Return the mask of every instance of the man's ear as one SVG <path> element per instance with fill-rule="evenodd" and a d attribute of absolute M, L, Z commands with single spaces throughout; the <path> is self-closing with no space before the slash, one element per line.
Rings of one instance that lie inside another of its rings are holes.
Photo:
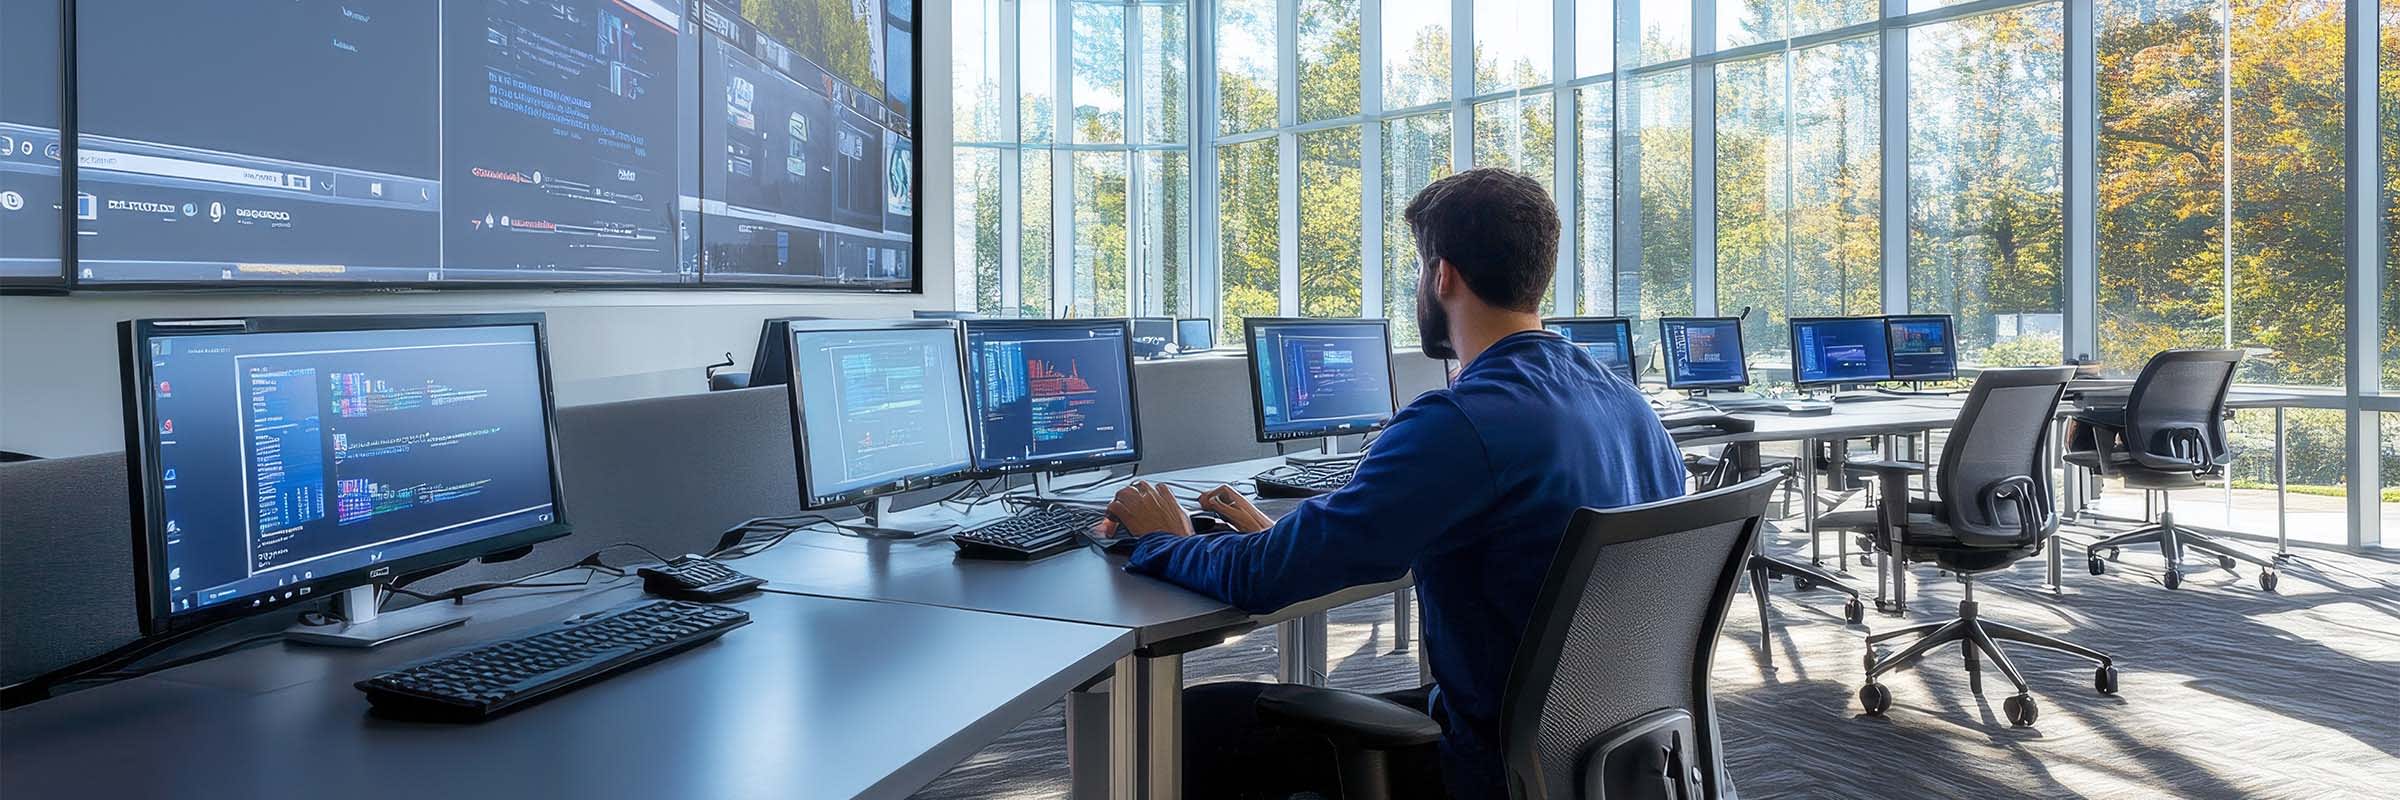
<path fill-rule="evenodd" d="M 1434 263 L 1433 273 L 1431 277 L 1433 281 L 1433 294 L 1437 301 L 1459 288 L 1458 283 L 1462 278 L 1452 264 L 1445 259 L 1437 258 Z"/>

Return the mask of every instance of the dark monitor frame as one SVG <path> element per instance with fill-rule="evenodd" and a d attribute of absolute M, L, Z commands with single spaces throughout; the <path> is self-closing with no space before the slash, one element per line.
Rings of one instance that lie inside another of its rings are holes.
<path fill-rule="evenodd" d="M 1268 443 L 1369 433 L 1385 428 L 1398 411 L 1396 369 L 1388 319 L 1381 318 L 1338 318 L 1250 317 L 1243 320 L 1245 336 L 1243 347 L 1253 409 L 1254 432 L 1259 443 Z M 1257 333 L 1260 327 L 1291 325 L 1319 325 L 1324 324 L 1376 328 L 1383 340 L 1386 370 L 1386 388 L 1390 411 L 1380 420 L 1368 425 L 1310 432 L 1290 432 L 1272 433 L 1268 430 L 1264 400 L 1257 367 Z"/>
<path fill-rule="evenodd" d="M 970 439 L 969 453 L 971 478 L 987 478 L 1033 472 L 1063 473 L 1140 462 L 1143 450 L 1135 359 L 1132 354 L 1131 325 L 1129 318 L 1108 319 L 984 319 L 967 321 L 961 327 L 962 387 L 967 394 L 966 402 Z M 1118 455 L 1094 455 L 1031 461 L 999 466 L 985 466 L 974 443 L 976 429 L 980 424 L 975 408 L 978 393 L 974 381 L 973 355 L 967 351 L 970 329 L 994 331 L 1059 329 L 1064 330 L 1088 330 L 1103 325 L 1115 325 L 1121 329 L 1125 355 L 1126 397 L 1130 453 Z"/>
<path fill-rule="evenodd" d="M 1217 349 L 1218 331 L 1214 320 L 1204 317 L 1184 317 L 1175 319 L 1177 346 L 1184 352 L 1205 352 Z M 1209 329 L 1209 346 L 1205 348 L 1192 348 L 1183 340 L 1182 331 L 1182 325 L 1192 322 L 1199 322 L 1207 324 Z"/>
<path fill-rule="evenodd" d="M 977 319 L 983 318 L 978 312 L 959 310 L 929 309 L 916 309 L 911 312 L 912 319 L 923 320 L 950 320 L 955 321 Z"/>
<path fill-rule="evenodd" d="M 1889 316 L 1804 316 L 1788 318 L 1787 323 L 1788 340 L 1791 344 L 1791 369 L 1794 386 L 1802 388 L 1877 383 L 1896 379 L 1890 373 L 1890 342 L 1888 324 Z M 1853 379 L 1808 381 L 1802 378 L 1799 330 L 1804 324 L 1835 322 L 1842 321 L 1873 321 L 1876 327 L 1883 335 L 1883 349 L 1887 359 L 1885 375 Z"/>
<path fill-rule="evenodd" d="M 1619 374 L 1629 381 L 1637 384 L 1644 365 L 1640 363 L 1634 347 L 1633 318 L 1614 316 L 1567 316 L 1565 317 L 1548 317 L 1540 320 L 1545 328 L 1553 324 L 1613 324 L 1623 327 L 1626 333 L 1627 348 L 1625 354 L 1627 372 Z"/>
<path fill-rule="evenodd" d="M 1887 352 L 1887 363 L 1894 365 L 1891 377 L 1893 381 L 1943 381 L 1955 379 L 1958 374 L 1958 359 L 1957 336 L 1954 316 L 1950 314 L 1899 314 L 1882 316 L 1882 323 L 1884 327 Z M 1891 333 L 1893 324 L 1897 322 L 1917 322 L 1941 320 L 1948 337 L 1950 349 L 1949 359 L 1951 368 L 1948 372 L 1903 375 L 1898 373 Z"/>
<path fill-rule="evenodd" d="M 554 521 L 519 531 L 303 581 L 294 585 L 324 595 L 362 585 L 387 585 L 399 576 L 458 565 L 485 555 L 496 554 L 567 536 L 572 532 L 558 454 L 556 415 L 544 314 L 529 313 L 434 315 L 380 315 L 131 320 L 119 323 L 120 369 L 125 415 L 136 603 L 141 629 L 145 635 L 169 634 L 243 616 L 283 610 L 287 606 L 254 607 L 229 604 L 174 614 L 167 607 L 165 539 L 156 447 L 146 434 L 154 429 L 149 340 L 163 336 L 223 334 L 332 332 L 411 329 L 532 326 L 534 335 L 550 467 Z"/>
<path fill-rule="evenodd" d="M 790 340 L 788 322 L 821 319 L 817 317 L 800 316 L 768 318 L 762 321 L 760 337 L 750 367 L 749 377 L 745 388 L 785 384 L 790 378 Z"/>
<path fill-rule="evenodd" d="M 810 502 L 816 497 L 810 484 L 809 450 L 803 394 L 807 389 L 797 377 L 796 362 L 787 358 L 788 369 L 785 376 L 796 471 L 803 508 L 810 511 L 847 507 L 878 498 L 927 488 L 963 478 L 972 473 L 972 443 L 969 444 L 969 466 L 953 472 L 908 477 L 830 495 L 817 503 Z M 947 331 L 951 335 L 960 356 L 957 367 L 961 410 L 967 409 L 967 376 L 963 337 L 957 322 L 945 320 L 888 320 L 814 319 L 786 321 L 787 338 L 794 333 L 931 329 Z M 786 341 L 787 355 L 791 345 Z"/>
<path fill-rule="evenodd" d="M 1739 317 L 1724 317 L 1674 316 L 1659 318 L 1660 329 L 1661 371 L 1668 388 L 1679 390 L 1697 389 L 1706 390 L 1736 390 L 1747 386 L 1750 382 L 1747 364 L 1747 351 L 1742 337 Z M 1672 324 L 1697 324 L 1732 323 L 1741 373 L 1738 380 L 1731 382 L 1678 382 L 1672 355 L 1673 339 L 1667 332 Z"/>

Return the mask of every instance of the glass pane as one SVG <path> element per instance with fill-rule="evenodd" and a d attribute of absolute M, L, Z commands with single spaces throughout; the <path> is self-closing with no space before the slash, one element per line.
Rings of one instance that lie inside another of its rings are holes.
<path fill-rule="evenodd" d="M 1722 50 L 1786 38 L 1784 26 L 1791 9 L 1785 8 L 1790 0 L 1715 0 L 1716 12 L 1717 49 Z M 1745 348 L 1752 344 L 1745 338 Z"/>
<path fill-rule="evenodd" d="M 1879 68 L 1880 48 L 1877 38 L 1867 36 L 1793 52 L 1789 110 L 1790 248 L 1795 290 L 1792 312 L 1860 316 L 1881 313 L 1881 192 Z"/>
<path fill-rule="evenodd" d="M 2285 520 L 2291 540 L 2335 545 L 2347 540 L 2347 478 L 2344 460 L 2344 411 L 2326 409 L 2292 409 L 2287 411 Z M 2234 460 L 2225 467 L 2228 486 L 2173 492 L 2170 499 L 2177 516 L 2200 525 L 2271 537 L 2276 533 L 2276 480 L 2273 457 L 2275 429 L 2272 410 L 2255 409 L 2236 412 L 2226 427 Z M 2102 513 L 2139 515 L 2143 506 L 2140 492 L 2112 491 L 2101 497 Z"/>
<path fill-rule="evenodd" d="M 1054 46 L 1056 35 L 1055 0 L 1021 0 L 1020 41 L 1018 54 L 1021 140 L 1030 143 L 1048 143 L 1054 141 L 1056 122 L 1056 53 Z"/>
<path fill-rule="evenodd" d="M 2388 549 L 2400 546 L 2400 413 L 2385 413 L 2380 415 L 2380 474 L 2383 485 L 2380 496 L 2380 531 L 2382 546 Z M 2389 37 L 2394 25 L 2392 6 L 2387 3 L 2383 29 L 2386 33 L 2385 46 L 2388 54 L 2393 40 Z M 2391 73 L 2387 62 L 2386 74 Z"/>
<path fill-rule="evenodd" d="M 2344 245 L 2345 155 L 2344 60 L 2341 56 L 2345 15 L 2339 0 L 2238 0 L 2232 3 L 2232 140 L 2231 325 L 2233 346 L 2265 350 L 2267 355 L 2244 360 L 2239 378 L 2244 381 L 2340 387 L 2344 381 L 2348 269 Z"/>
<path fill-rule="evenodd" d="M 1636 64 L 1647 64 L 1686 58 L 1692 54 L 1691 0 L 1640 0 L 1638 24 L 1639 37 Z"/>
<path fill-rule="evenodd" d="M 2060 357 L 2061 283 L 2062 38 L 2059 6 L 2049 3 L 1909 29 L 1910 310 L 1954 313 L 1963 360 L 1993 366 L 2058 362 Z"/>
<path fill-rule="evenodd" d="M 1072 282 L 1069 316 L 1082 318 L 1128 316 L 1127 159 L 1129 154 L 1122 152 L 1082 152 L 1074 154 L 1074 223 L 1075 245 L 1072 261 Z"/>
<path fill-rule="evenodd" d="M 1634 152 L 1624 153 L 1624 163 L 1638 169 L 1639 216 L 1637 221 L 1641 256 L 1637 272 L 1620 275 L 1617 314 L 1645 318 L 1693 312 L 1693 138 L 1689 73 L 1679 70 L 1638 77 L 1631 86 L 1631 111 L 1636 127 L 1630 140 Z M 1637 327 L 1637 336 L 1655 336 L 1655 326 Z"/>
<path fill-rule="evenodd" d="M 1743 346 L 1769 363 L 1789 363 L 1777 354 L 1788 346 L 1785 330 L 1796 286 L 1787 264 L 1788 165 L 1784 144 L 1785 68 L 1781 54 L 1716 65 L 1716 279 L 1718 308 L 1731 313 L 1748 306 L 1757 312 L 1744 321 Z"/>
<path fill-rule="evenodd" d="M 2224 152 L 2224 29 L 2218 0 L 2112 0 L 2097 7 L 2099 154 L 2097 193 L 2098 356 L 2108 373 L 2125 378 L 2136 374 L 2151 354 L 2176 347 L 2221 347 L 2225 345 Z"/>
<path fill-rule="evenodd" d="M 1051 153 L 1046 150 L 1028 150 L 1021 153 L 1019 258 L 1020 294 L 1018 315 L 1030 318 L 1049 318 L 1052 297 L 1053 239 Z"/>
<path fill-rule="evenodd" d="M 1243 335 L 1242 319 L 1254 316 L 1274 316 L 1280 308 L 1278 158 L 1277 142 L 1272 138 L 1221 147 L 1218 151 L 1220 232 L 1221 341 L 1239 342 Z"/>
<path fill-rule="evenodd" d="M 1194 310 L 1192 296 L 1194 276 L 1191 269 L 1191 178 L 1187 156 L 1182 151 L 1170 152 L 1142 152 L 1134 155 L 1141 169 L 1144 192 L 1140 244 L 1142 255 L 1141 262 L 1160 288 L 1160 304 L 1144 312 L 1172 316 L 1185 316 Z"/>
<path fill-rule="evenodd" d="M 1419 340 L 1415 319 L 1415 296 L 1421 271 L 1413 231 L 1405 219 L 1405 208 L 1426 185 L 1452 172 L 1451 145 L 1452 128 L 1450 114 L 1439 113 L 1387 121 L 1382 125 L 1383 199 L 1384 209 L 1383 270 L 1384 315 L 1391 320 L 1395 343 L 1413 344 Z"/>
<path fill-rule="evenodd" d="M 2379 26 L 2381 38 L 2380 54 L 2381 134 L 2386 245 L 2382 263 L 2384 290 L 2380 318 L 2384 325 L 2382 387 L 2387 392 L 2400 390 L 2400 0 L 2383 0 L 2380 8 L 2382 19 Z M 2400 546 L 2400 526 L 2386 524 L 2384 541 L 2391 546 Z M 2384 429 L 2387 437 L 2400 436 L 2392 419 L 2387 416 Z M 2386 467 L 2386 480 L 2400 480 L 2400 473 Z M 2387 500 L 2386 515 L 2394 513 L 2395 506 Z"/>
<path fill-rule="evenodd" d="M 1451 94 L 1450 4 L 1444 0 L 1387 0 L 1382 9 L 1383 106 L 1387 109 L 1402 109 L 1448 100 Z"/>
<path fill-rule="evenodd" d="M 1072 34 L 1073 86 L 1075 141 L 1082 143 L 1115 143 L 1125 141 L 1125 38 L 1126 6 L 1077 2 L 1073 4 Z"/>
<path fill-rule="evenodd" d="M 1480 94 L 1548 83 L 1552 72 L 1552 0 L 1474 0 L 1475 92 Z"/>
<path fill-rule="evenodd" d="M 1276 34 L 1275 30 L 1276 0 L 1225 0 L 1218 5 L 1215 42 L 1219 91 L 1220 133 L 1236 133 L 1273 127 L 1277 121 Z"/>
<path fill-rule="evenodd" d="M 1577 90 L 1577 207 L 1575 216 L 1578 246 L 1577 261 L 1579 294 L 1574 312 L 1581 315 L 1610 315 L 1615 313 L 1614 231 L 1615 191 L 1613 85 L 1602 83 Z"/>
<path fill-rule="evenodd" d="M 1302 134 L 1299 138 L 1299 245 L 1300 313 L 1312 317 L 1360 317 L 1362 260 L 1360 252 L 1360 229 L 1362 189 L 1359 128 L 1346 128 Z"/>
<path fill-rule="evenodd" d="M 953 25 L 956 53 L 952 71 L 955 137 L 957 141 L 1013 141 L 1013 133 L 1003 129 L 999 78 L 1004 68 L 998 61 L 1000 57 L 1000 0 L 960 0 L 953 5 Z"/>
<path fill-rule="evenodd" d="M 1000 161 L 1004 151 L 963 147 L 956 149 L 954 180 L 962 187 L 954 213 L 954 254 L 957 261 L 972 267 L 957 270 L 955 307 L 991 314 L 1001 314 L 1002 212 Z"/>
<path fill-rule="evenodd" d="M 1300 120 L 1307 121 L 1354 115 L 1360 112 L 1361 42 L 1362 31 L 1358 0 L 1298 0 L 1297 44 Z"/>
<path fill-rule="evenodd" d="M 1182 143 L 1188 138 L 1187 102 L 1190 95 L 1189 46 L 1185 6 L 1137 6 L 1141 22 L 1141 98 L 1140 141 L 1146 143 Z"/>
<path fill-rule="evenodd" d="M 1552 94 L 1535 93 L 1477 104 L 1474 109 L 1473 154 L 1476 166 L 1506 168 L 1533 176 L 1547 186 L 1551 185 L 1555 171 L 1555 121 L 1552 109 Z"/>
<path fill-rule="evenodd" d="M 1786 35 L 1796 37 L 1876 20 L 1881 0 L 1794 0 L 1792 7 L 1787 12 Z"/>
<path fill-rule="evenodd" d="M 1578 77 L 1602 74 L 1611 71 L 1614 65 L 1614 2 L 1592 2 L 1575 4 L 1576 28 L 1574 60 Z"/>

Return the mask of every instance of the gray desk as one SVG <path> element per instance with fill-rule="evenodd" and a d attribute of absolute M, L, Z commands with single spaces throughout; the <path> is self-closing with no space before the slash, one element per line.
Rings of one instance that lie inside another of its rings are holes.
<path fill-rule="evenodd" d="M 639 597 L 637 585 L 601 591 L 495 601 L 467 626 L 367 652 L 270 645 L 0 713 L 0 796 L 200 799 L 402 794 L 432 798 L 582 797 L 833 798 L 906 796 L 1131 650 L 1127 630 L 918 606 L 760 593 L 737 603 L 754 621 L 714 642 L 484 724 L 450 726 L 374 719 L 352 682 L 394 664 Z"/>

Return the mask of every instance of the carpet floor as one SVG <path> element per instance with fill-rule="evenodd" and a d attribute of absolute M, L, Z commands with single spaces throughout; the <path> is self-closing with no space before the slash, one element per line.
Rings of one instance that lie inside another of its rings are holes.
<path fill-rule="evenodd" d="M 1856 701 L 1867 632 L 1953 617 L 1961 586 L 1927 568 L 1917 568 L 1907 617 L 1871 614 L 1865 626 L 1844 625 L 1838 594 L 1796 591 L 1786 582 L 1770 584 L 1772 669 L 1759 654 L 1760 621 L 1748 596 L 1736 597 L 1713 670 L 1730 772 L 1744 798 L 2331 798 L 2400 797 L 2400 553 L 2355 554 L 2298 548 L 2274 595 L 2258 590 L 2255 570 L 2189 572 L 2180 590 L 2163 588 L 2156 550 L 2128 550 L 2104 577 L 2086 573 L 2081 548 L 2101 531 L 2070 526 L 2061 536 L 2068 548 L 2063 593 L 2044 589 L 2040 557 L 1976 581 L 1982 614 L 2110 653 L 2120 670 L 2121 694 L 2096 694 L 2091 669 L 2078 659 L 2020 648 L 2008 649 L 2041 707 L 2035 726 L 2011 728 L 2001 708 L 2007 681 L 1989 672 L 1984 697 L 1971 694 L 1958 650 L 1949 647 L 1884 680 L 1896 697 L 1883 717 L 1863 716 Z M 918 795 L 925 798 L 1056 798 L 1067 794 L 1063 709 L 1056 704 L 957 766 Z M 1414 650 L 1394 652 L 1388 599 L 1339 608 L 1330 617 L 1331 685 L 1364 690 L 1402 689 L 1416 681 Z M 1263 629 L 1186 658 L 1187 681 L 1272 680 L 1277 662 L 1273 630 Z M 1771 545 L 1785 553 L 1806 553 L 1805 540 L 1785 532 Z M 1849 572 L 1863 588 L 1875 579 L 1853 559 Z"/>

